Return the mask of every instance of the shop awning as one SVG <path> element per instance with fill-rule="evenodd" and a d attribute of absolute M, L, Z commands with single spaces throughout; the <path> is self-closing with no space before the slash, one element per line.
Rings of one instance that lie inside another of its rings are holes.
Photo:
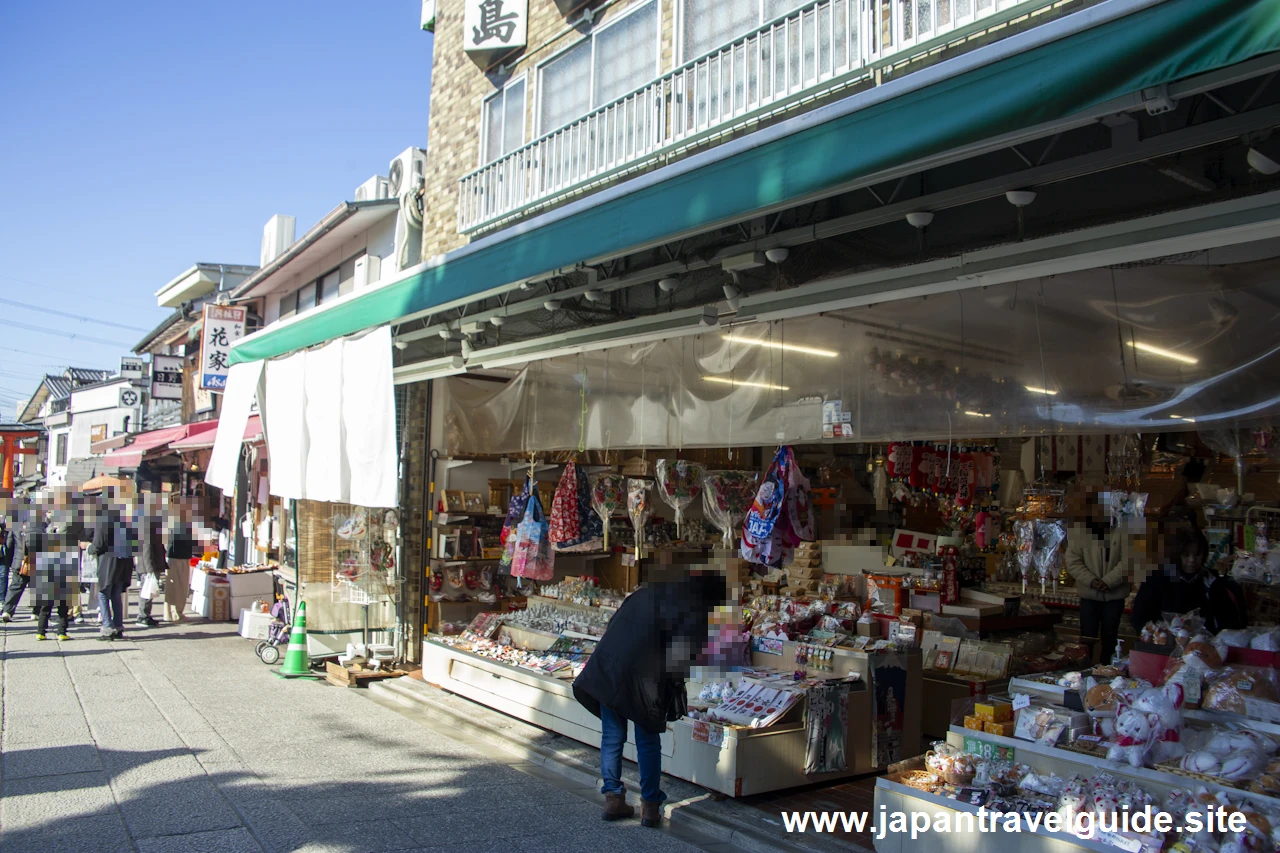
<path fill-rule="evenodd" d="M 209 449 L 214 446 L 217 432 L 219 425 L 219 421 L 216 420 L 192 425 L 192 431 L 186 438 L 173 442 L 168 446 L 175 451 L 189 451 Z M 261 441 L 263 436 L 260 415 L 252 415 L 247 422 L 241 439 L 245 442 L 252 442 Z"/>
<path fill-rule="evenodd" d="M 1170 0 L 891 98 L 871 90 L 860 108 L 757 145 L 749 135 L 729 157 L 716 150 L 623 185 L 635 190 L 600 194 L 482 240 L 418 267 L 404 277 L 271 326 L 239 342 L 230 353 L 231 364 L 274 357 L 495 290 L 592 258 L 611 257 L 638 246 L 655 245 L 718 223 L 739 221 L 788 201 L 827 192 L 883 170 L 1041 124 L 1057 121 L 1149 88 L 1236 64 L 1280 49 L 1280 11 L 1273 0 Z M 1087 22 L 1122 0 L 1113 0 L 1063 19 Z M 950 61 L 929 70 L 941 74 Z"/>
<path fill-rule="evenodd" d="M 129 445 L 106 454 L 102 459 L 107 470 L 137 469 L 147 454 L 168 446 L 172 442 L 184 438 L 188 433 L 189 425 L 181 425 L 137 434 Z"/>

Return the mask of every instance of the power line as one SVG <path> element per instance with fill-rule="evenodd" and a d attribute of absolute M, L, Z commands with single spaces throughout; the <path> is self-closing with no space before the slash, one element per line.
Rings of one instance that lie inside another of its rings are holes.
<path fill-rule="evenodd" d="M 148 329 L 85 316 L 42 307 L 7 299 L 0 298 L 0 303 L 14 306 L 29 310 L 46 313 L 85 322 L 89 322 L 104 326 L 109 326 L 126 330 L 146 333 Z"/>
<path fill-rule="evenodd" d="M 51 335 L 63 337 L 73 340 L 129 349 L 130 345 L 122 342 L 106 340 L 84 335 L 59 331 L 43 327 L 39 327 L 7 320 L 0 319 L 0 324 Z"/>

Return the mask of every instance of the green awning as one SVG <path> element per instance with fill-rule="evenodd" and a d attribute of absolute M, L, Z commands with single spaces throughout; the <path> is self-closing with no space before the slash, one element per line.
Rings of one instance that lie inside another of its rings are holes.
<path fill-rule="evenodd" d="M 478 249 L 461 250 L 415 275 L 245 339 L 231 351 L 230 363 L 275 357 L 589 259 L 607 256 L 721 221 L 749 218 L 756 211 L 847 183 L 891 167 L 1071 115 L 1134 92 L 1236 64 L 1280 48 L 1280 3 L 1275 0 L 1172 0 L 757 147 Z"/>

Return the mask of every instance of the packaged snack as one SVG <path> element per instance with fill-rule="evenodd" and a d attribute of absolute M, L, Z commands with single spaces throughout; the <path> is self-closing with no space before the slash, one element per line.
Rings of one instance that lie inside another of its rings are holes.
<path fill-rule="evenodd" d="M 1202 704 L 1204 708 L 1266 719 L 1280 716 L 1280 705 L 1276 704 L 1278 699 L 1273 670 L 1255 667 L 1231 666 L 1212 673 L 1207 678 Z"/>
<path fill-rule="evenodd" d="M 1013 720 L 1013 709 L 1009 702 L 976 702 L 974 708 L 974 716 L 985 722 L 1007 722 Z"/>
<path fill-rule="evenodd" d="M 979 731 L 984 731 L 984 721 L 979 717 L 971 715 L 966 715 L 964 718 L 964 728 Z"/>
<path fill-rule="evenodd" d="M 983 725 L 983 731 L 988 734 L 998 735 L 1005 737 L 1014 737 L 1016 725 L 1013 721 L 1008 721 L 1004 722 L 985 722 Z"/>

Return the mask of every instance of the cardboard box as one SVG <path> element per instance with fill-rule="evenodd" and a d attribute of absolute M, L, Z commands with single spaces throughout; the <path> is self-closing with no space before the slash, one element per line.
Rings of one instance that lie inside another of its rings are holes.
<path fill-rule="evenodd" d="M 869 623 L 860 621 L 856 623 L 857 631 L 857 635 L 872 638 L 877 638 L 881 636 L 881 629 L 879 621 L 873 621 Z"/>
<path fill-rule="evenodd" d="M 214 583 L 211 587 L 211 592 L 208 598 L 210 605 L 210 614 L 209 618 L 215 621 L 231 621 L 231 608 L 230 585 L 225 583 Z"/>
<path fill-rule="evenodd" d="M 903 608 L 899 615 L 901 620 L 912 623 L 920 629 L 923 629 L 924 623 L 924 613 L 921 609 Z"/>
<path fill-rule="evenodd" d="M 984 731 L 985 722 L 976 716 L 970 715 L 966 715 L 964 718 L 964 728 L 977 731 Z"/>
<path fill-rule="evenodd" d="M 808 580 L 818 580 L 822 579 L 824 573 L 822 568 L 818 566 L 809 567 L 796 565 L 792 565 L 787 568 L 787 576 L 793 579 Z"/>
<path fill-rule="evenodd" d="M 999 735 L 1005 737 L 1014 737 L 1016 729 L 1016 723 L 1012 721 L 1004 722 L 984 722 L 982 730 L 988 734 Z"/>
<path fill-rule="evenodd" d="M 1014 719 L 1012 704 L 1007 702 L 986 701 L 974 704 L 974 716 L 985 722 L 999 723 L 1010 722 Z"/>
<path fill-rule="evenodd" d="M 267 639 L 270 626 L 274 620 L 270 614 L 245 610 L 241 610 L 239 617 L 239 635 L 248 639 L 263 640 Z"/>

